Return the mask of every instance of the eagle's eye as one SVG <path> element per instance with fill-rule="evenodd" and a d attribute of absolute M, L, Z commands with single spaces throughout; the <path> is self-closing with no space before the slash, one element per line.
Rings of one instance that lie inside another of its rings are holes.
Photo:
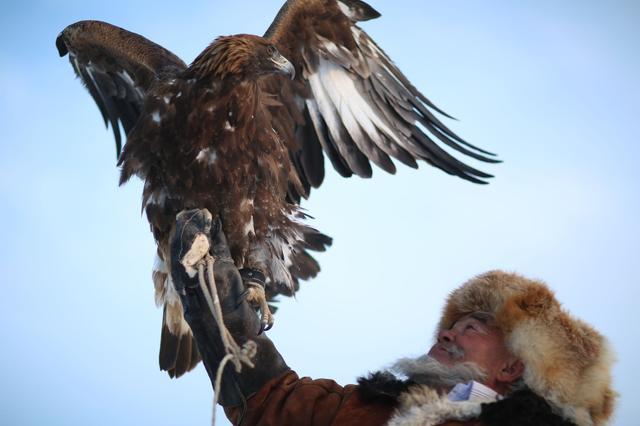
<path fill-rule="evenodd" d="M 267 54 L 272 57 L 277 55 L 278 51 L 273 45 L 269 45 L 267 48 Z"/>

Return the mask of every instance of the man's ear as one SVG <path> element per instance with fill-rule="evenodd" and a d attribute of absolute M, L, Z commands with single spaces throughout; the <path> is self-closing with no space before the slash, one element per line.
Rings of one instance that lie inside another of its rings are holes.
<path fill-rule="evenodd" d="M 514 358 L 510 358 L 505 364 L 498 374 L 496 378 L 499 381 L 505 383 L 511 383 L 523 376 L 524 370 L 524 365 L 520 359 Z"/>

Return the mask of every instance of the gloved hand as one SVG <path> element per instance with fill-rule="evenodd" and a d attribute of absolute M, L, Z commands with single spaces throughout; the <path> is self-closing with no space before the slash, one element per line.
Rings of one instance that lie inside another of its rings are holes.
<path fill-rule="evenodd" d="M 181 299 L 185 311 L 184 316 L 194 335 L 204 364 L 213 386 L 215 386 L 216 373 L 222 359 L 226 354 L 221 339 L 220 333 L 199 284 L 197 275 L 191 278 L 182 262 L 185 255 L 191 248 L 196 239 L 206 237 L 209 242 L 209 253 L 215 258 L 214 275 L 225 324 L 240 347 L 249 339 L 257 343 L 257 353 L 254 359 L 255 368 L 243 367 L 241 373 L 236 373 L 232 363 L 227 364 L 223 373 L 219 398 L 220 405 L 227 407 L 244 404 L 246 399 L 255 393 L 266 383 L 289 369 L 271 341 L 264 333 L 259 335 L 260 321 L 254 310 L 245 299 L 246 289 L 240 274 L 231 257 L 219 218 L 213 220 L 208 210 L 192 210 L 182 212 L 177 216 L 176 230 L 171 242 L 171 273 L 174 285 Z"/>

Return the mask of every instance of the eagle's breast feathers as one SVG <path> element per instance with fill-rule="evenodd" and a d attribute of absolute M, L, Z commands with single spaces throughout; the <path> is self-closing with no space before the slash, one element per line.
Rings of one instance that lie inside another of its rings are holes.
<path fill-rule="evenodd" d="M 262 98 L 269 95 L 263 94 L 256 79 L 241 81 L 205 81 L 178 76 L 158 83 L 148 92 L 141 120 L 129 135 L 127 144 L 121 158 L 123 183 L 135 174 L 145 181 L 143 204 L 157 240 L 162 248 L 171 231 L 172 219 L 182 209 L 205 208 L 221 216 L 234 259 L 239 266 L 252 266 L 263 270 L 273 282 L 293 290 L 294 284 L 286 271 L 292 262 L 290 257 L 303 237 L 302 223 L 294 219 L 298 207 L 286 201 L 288 185 L 295 177 L 286 140 L 275 130 L 271 115 Z M 271 257 L 279 259 L 283 265 L 271 272 Z"/>

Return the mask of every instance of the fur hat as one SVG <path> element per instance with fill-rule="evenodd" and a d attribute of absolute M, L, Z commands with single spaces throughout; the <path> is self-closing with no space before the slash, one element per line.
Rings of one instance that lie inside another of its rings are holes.
<path fill-rule="evenodd" d="M 611 388 L 611 367 L 613 356 L 604 337 L 592 327 L 563 310 L 551 291 L 543 282 L 531 280 L 518 275 L 499 271 L 490 271 L 472 279 L 453 292 L 448 298 L 437 331 L 449 329 L 460 318 L 468 314 L 479 311 L 491 314 L 494 318 L 497 326 L 503 331 L 506 345 L 514 355 L 520 358 L 525 365 L 524 382 L 533 391 L 547 400 L 561 416 L 581 426 L 604 425 L 611 416 L 617 394 Z"/>

